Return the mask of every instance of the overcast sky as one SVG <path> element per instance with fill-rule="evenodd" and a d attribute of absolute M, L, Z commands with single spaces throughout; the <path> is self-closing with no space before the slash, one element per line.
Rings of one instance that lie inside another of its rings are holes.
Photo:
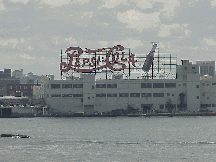
<path fill-rule="evenodd" d="M 216 0 L 0 0 L 0 69 L 9 68 L 13 70 L 20 69 L 24 69 L 24 73 L 32 72 L 38 75 L 54 74 L 56 79 L 60 79 L 60 72 L 59 68 L 60 60 L 60 49 L 64 51 L 67 47 L 76 46 L 83 48 L 95 48 L 110 47 L 119 44 L 131 49 L 131 52 L 135 54 L 147 54 L 152 47 L 150 42 L 155 41 L 160 43 L 160 52 L 167 53 L 177 54 L 178 62 L 182 59 L 190 59 L 194 64 L 196 60 L 215 60 L 216 56 L 215 48 L 216 44 Z"/>

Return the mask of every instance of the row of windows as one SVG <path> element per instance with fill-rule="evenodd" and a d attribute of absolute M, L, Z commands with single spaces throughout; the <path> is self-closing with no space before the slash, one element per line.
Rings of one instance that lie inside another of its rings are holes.
<path fill-rule="evenodd" d="M 153 83 L 153 88 L 176 88 L 176 83 Z M 83 84 L 62 84 L 62 88 L 83 88 Z M 96 84 L 96 88 L 117 88 L 117 84 Z M 141 88 L 152 88 L 152 83 L 141 83 Z M 61 84 L 51 84 L 51 89 L 57 89 L 61 88 Z"/>
<path fill-rule="evenodd" d="M 129 97 L 130 94 L 130 97 L 152 97 L 152 93 L 119 93 L 118 97 L 119 96 L 120 97 Z M 103 93 L 99 93 L 101 94 L 96 94 L 96 97 L 117 97 L 117 95 L 117 93 L 107 93 L 109 94 Z M 83 94 L 62 94 L 62 97 L 83 97 Z M 164 97 L 164 93 L 153 93 L 153 97 Z M 61 94 L 52 94 L 51 97 L 61 97 Z M 167 96 L 169 96 L 172 94 L 168 93 L 167 92 Z M 174 94 L 171 95 L 174 96 Z"/>
<path fill-rule="evenodd" d="M 62 97 L 83 97 L 83 94 L 62 94 Z M 51 97 L 61 97 L 61 94 L 52 94 Z"/>
<path fill-rule="evenodd" d="M 164 87 L 165 86 L 165 88 L 172 88 L 176 88 L 176 83 L 165 83 L 166 84 L 164 85 L 164 83 L 157 83 L 153 83 L 153 88 L 164 88 Z M 152 88 L 152 83 L 141 83 L 141 88 Z"/>
<path fill-rule="evenodd" d="M 83 88 L 83 84 L 63 84 L 62 83 L 62 88 L 73 88 L 71 87 L 76 88 Z M 51 84 L 51 89 L 57 89 L 61 88 L 61 85 L 60 87 L 61 84 L 55 84 Z"/>
<path fill-rule="evenodd" d="M 152 94 L 150 93 L 130 93 L 130 97 L 152 97 Z M 101 94 L 96 94 L 96 97 L 117 97 L 117 93 L 109 93 L 107 94 L 103 93 L 99 93 Z M 83 94 L 62 94 L 62 97 L 83 97 Z M 153 97 L 164 97 L 164 93 L 153 93 Z M 129 93 L 119 93 L 119 97 L 129 97 Z M 61 97 L 61 94 L 52 94 L 51 97 Z"/>

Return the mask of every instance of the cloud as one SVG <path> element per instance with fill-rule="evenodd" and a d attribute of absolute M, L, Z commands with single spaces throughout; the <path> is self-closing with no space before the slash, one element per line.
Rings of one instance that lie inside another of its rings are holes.
<path fill-rule="evenodd" d="M 178 24 L 173 24 L 169 25 L 164 24 L 160 25 L 160 31 L 158 35 L 160 37 L 169 37 L 171 34 L 180 38 L 182 38 L 184 36 L 188 36 L 191 31 L 187 29 L 185 29 L 187 26 L 187 24 L 180 25 Z"/>
<path fill-rule="evenodd" d="M 52 7 L 56 7 L 64 5 L 66 5 L 70 4 L 70 0 L 41 0 L 40 3 L 40 4 L 44 4 L 48 5 Z"/>
<path fill-rule="evenodd" d="M 127 0 L 103 0 L 104 4 L 99 7 L 100 8 L 114 8 L 123 3 L 124 4 L 128 3 L 127 2 Z"/>
<path fill-rule="evenodd" d="M 31 57 L 30 55 L 25 54 L 21 54 L 20 57 L 24 59 L 30 60 L 31 59 L 35 59 L 35 57 Z"/>
<path fill-rule="evenodd" d="M 150 14 L 146 14 L 137 10 L 129 10 L 127 11 L 122 13 L 120 12 L 117 13 L 117 18 L 120 22 L 125 23 L 127 24 L 127 28 L 137 29 L 137 30 L 141 32 L 143 29 L 152 28 L 156 27 L 160 21 L 159 16 L 159 14 L 160 13 L 156 12 Z"/>
<path fill-rule="evenodd" d="M 203 41 L 207 44 L 211 46 L 215 46 L 216 44 L 216 43 L 212 38 L 206 39 L 208 38 L 204 38 Z"/>
<path fill-rule="evenodd" d="M 93 11 L 89 12 L 86 12 L 86 11 L 82 14 L 81 19 L 84 19 L 82 18 L 89 16 L 87 17 L 92 18 L 93 14 Z"/>
<path fill-rule="evenodd" d="M 164 7 L 160 12 L 164 13 L 164 16 L 168 18 L 170 18 L 170 16 L 174 15 L 176 7 L 179 7 L 180 5 L 180 1 L 176 0 L 155 0 L 158 2 L 162 2 L 164 5 Z"/>
<path fill-rule="evenodd" d="M 0 11 L 6 10 L 5 9 L 4 5 L 3 2 L 2 4 L 3 0 L 0 0 Z"/>
<path fill-rule="evenodd" d="M 216 7 L 216 0 L 212 0 L 211 2 L 211 6 Z"/>
<path fill-rule="evenodd" d="M 140 41 L 142 40 L 136 40 L 132 38 L 129 39 L 121 41 L 116 41 L 112 43 L 115 45 L 121 45 L 125 47 L 126 48 L 136 49 L 136 47 L 141 46 L 144 44 Z"/>
<path fill-rule="evenodd" d="M 74 38 L 70 37 L 69 38 L 65 38 L 65 42 L 66 41 L 70 43 L 70 46 L 74 46 L 72 45 L 77 44 L 77 42 Z"/>
<path fill-rule="evenodd" d="M 14 3 L 20 2 L 26 4 L 27 4 L 29 0 L 8 0 Z"/>
<path fill-rule="evenodd" d="M 110 43 L 107 41 L 98 41 L 99 44 L 103 47 L 108 47 L 106 46 Z"/>
<path fill-rule="evenodd" d="M 153 8 L 152 7 L 154 6 L 151 4 L 155 2 L 151 0 L 152 1 L 148 0 L 131 0 L 135 3 L 137 3 L 137 7 L 138 6 L 143 9 Z"/>
<path fill-rule="evenodd" d="M 1 41 L 0 40 L 0 45 L 5 46 L 7 46 L 11 44 L 13 47 L 13 48 L 17 46 L 16 45 L 20 42 L 16 39 L 9 39 L 7 40 L 3 41 L 5 40 Z"/>
<path fill-rule="evenodd" d="M 40 3 L 40 4 L 44 4 L 48 5 L 52 8 L 55 7 L 59 7 L 65 5 L 67 5 L 71 3 L 75 3 L 73 4 L 80 3 L 78 4 L 82 5 L 89 2 L 89 0 L 75 0 L 71 2 L 71 0 L 41 0 Z"/>

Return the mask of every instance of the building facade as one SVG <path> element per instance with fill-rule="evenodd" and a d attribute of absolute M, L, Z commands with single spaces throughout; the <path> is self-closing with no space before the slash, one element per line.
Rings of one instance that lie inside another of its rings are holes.
<path fill-rule="evenodd" d="M 47 103 L 51 108 L 51 112 L 58 114 L 71 114 L 77 112 L 85 112 L 89 114 L 96 112 L 108 112 L 117 109 L 126 109 L 128 105 L 139 110 L 142 114 L 152 110 L 157 110 L 158 112 L 181 111 L 195 111 L 209 107 L 215 106 L 216 96 L 216 82 L 213 77 L 209 78 L 201 77 L 199 70 L 200 66 L 196 64 L 192 64 L 189 60 L 182 60 L 182 65 L 177 65 L 177 79 L 125 79 L 121 78 L 109 79 L 96 79 L 95 74 L 81 74 L 82 77 L 64 80 L 52 80 L 46 79 L 43 85 L 43 95 Z"/>

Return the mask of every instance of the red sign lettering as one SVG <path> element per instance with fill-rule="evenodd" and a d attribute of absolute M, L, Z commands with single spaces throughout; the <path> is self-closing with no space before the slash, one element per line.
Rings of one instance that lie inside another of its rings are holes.
<path fill-rule="evenodd" d="M 66 52 L 68 57 L 69 57 L 69 61 L 67 62 L 61 62 L 60 65 L 60 70 L 63 72 L 68 72 L 69 70 L 73 70 L 77 72 L 83 72 L 81 73 L 91 72 L 105 68 L 109 68 L 111 70 L 115 71 L 119 71 L 124 70 L 127 66 L 123 63 L 126 62 L 129 64 L 132 63 L 133 66 L 136 67 L 134 63 L 138 61 L 133 57 L 136 55 L 132 54 L 127 58 L 124 58 L 125 54 L 125 52 L 120 52 L 124 50 L 124 46 L 118 45 L 111 48 L 106 48 L 98 49 L 94 50 L 86 48 L 85 52 L 92 55 L 97 52 L 100 52 L 105 50 L 109 50 L 107 54 L 101 58 L 100 56 L 89 58 L 81 58 L 79 57 L 83 54 L 83 50 L 79 47 L 71 47 L 67 48 Z M 105 65 L 100 65 L 100 62 L 105 63 Z M 89 66 L 91 68 L 86 69 L 85 66 Z M 114 65 L 118 65 L 121 67 L 114 67 Z M 69 51 L 74 51 L 70 54 Z"/>

